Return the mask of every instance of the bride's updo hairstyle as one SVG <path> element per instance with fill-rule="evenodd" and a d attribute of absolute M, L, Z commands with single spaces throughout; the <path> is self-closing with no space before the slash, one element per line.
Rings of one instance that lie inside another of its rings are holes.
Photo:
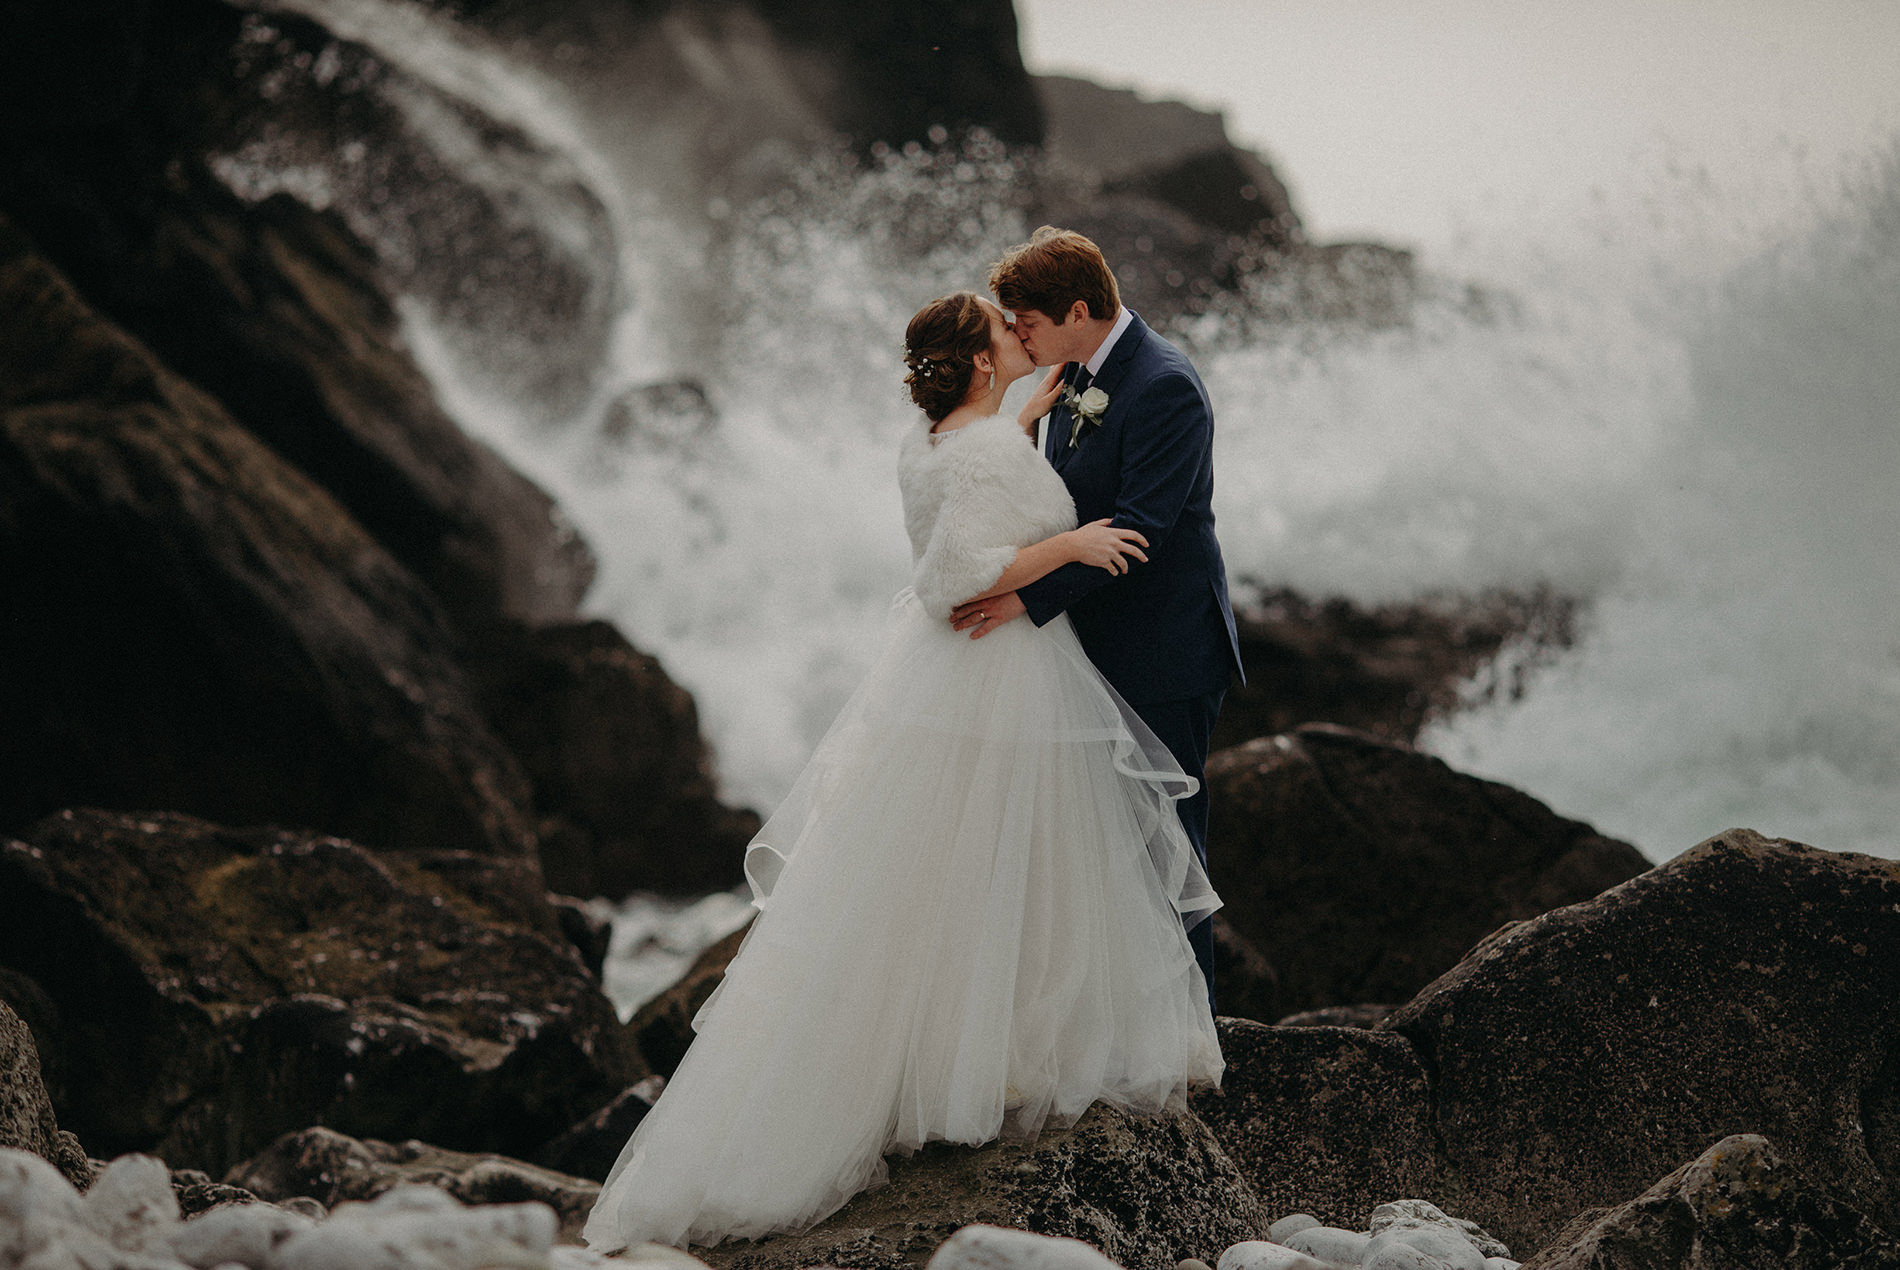
<path fill-rule="evenodd" d="M 911 398 L 934 425 L 965 401 L 974 376 L 976 355 L 991 349 L 991 331 L 988 317 L 974 292 L 960 291 L 929 302 L 911 319 L 906 332 L 906 363 L 909 369 L 905 379 Z"/>

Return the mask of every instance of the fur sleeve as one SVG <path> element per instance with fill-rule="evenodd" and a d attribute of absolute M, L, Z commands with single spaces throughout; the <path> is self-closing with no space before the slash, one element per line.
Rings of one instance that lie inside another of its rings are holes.
<path fill-rule="evenodd" d="M 911 579 L 920 603 L 934 616 L 947 617 L 955 605 L 991 587 L 1014 559 L 1019 548 L 1073 525 L 1071 509 L 1068 525 L 1034 514 L 1038 491 L 1028 488 L 1034 476 L 1028 469 L 1044 463 L 1018 429 L 1010 424 L 961 439 L 942 477 L 948 482 L 934 525 Z"/>

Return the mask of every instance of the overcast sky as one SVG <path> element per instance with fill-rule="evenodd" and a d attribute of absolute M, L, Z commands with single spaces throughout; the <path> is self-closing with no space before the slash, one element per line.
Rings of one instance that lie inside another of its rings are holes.
<path fill-rule="evenodd" d="M 1662 179 L 1694 179 L 1699 170 L 1726 187 L 1759 171 L 1825 173 L 1900 136 L 1900 0 L 1277 0 L 1017 0 L 1025 59 L 1034 72 L 1073 73 L 1225 111 L 1231 135 L 1274 159 L 1316 238 L 1371 236 L 1432 247 L 1453 243 L 1461 231 L 1483 230 L 1579 205 L 1595 190 L 1612 199 L 1639 196 Z"/>

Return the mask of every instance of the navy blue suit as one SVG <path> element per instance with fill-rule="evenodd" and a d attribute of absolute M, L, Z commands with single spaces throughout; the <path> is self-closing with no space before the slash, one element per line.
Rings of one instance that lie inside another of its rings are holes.
<path fill-rule="evenodd" d="M 1029 616 L 1039 627 L 1066 610 L 1090 659 L 1203 787 L 1194 799 L 1178 804 L 1184 826 L 1204 864 L 1207 802 L 1203 770 L 1212 727 L 1231 674 L 1242 678 L 1237 638 L 1211 506 L 1213 418 L 1205 387 L 1186 356 L 1134 315 L 1091 384 L 1110 397 L 1100 426 L 1085 426 L 1075 447 L 1069 445 L 1073 420 L 1067 407 L 1058 405 L 1046 425 L 1045 454 L 1067 485 L 1081 523 L 1107 518 L 1148 538 L 1147 557 L 1121 576 L 1073 562 L 1018 590 Z M 1211 923 L 1190 934 L 1211 989 Z"/>

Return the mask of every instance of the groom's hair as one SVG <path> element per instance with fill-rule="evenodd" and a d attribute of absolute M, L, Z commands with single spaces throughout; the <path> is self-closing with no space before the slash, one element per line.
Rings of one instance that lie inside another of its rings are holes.
<path fill-rule="evenodd" d="M 1096 243 L 1079 233 L 1044 225 L 1036 230 L 1030 241 L 1011 248 L 990 268 L 989 285 L 1004 309 L 1014 312 L 1036 310 L 1061 324 L 1076 300 L 1084 301 L 1091 319 L 1113 318 L 1119 315 L 1120 303 L 1117 283 Z"/>

